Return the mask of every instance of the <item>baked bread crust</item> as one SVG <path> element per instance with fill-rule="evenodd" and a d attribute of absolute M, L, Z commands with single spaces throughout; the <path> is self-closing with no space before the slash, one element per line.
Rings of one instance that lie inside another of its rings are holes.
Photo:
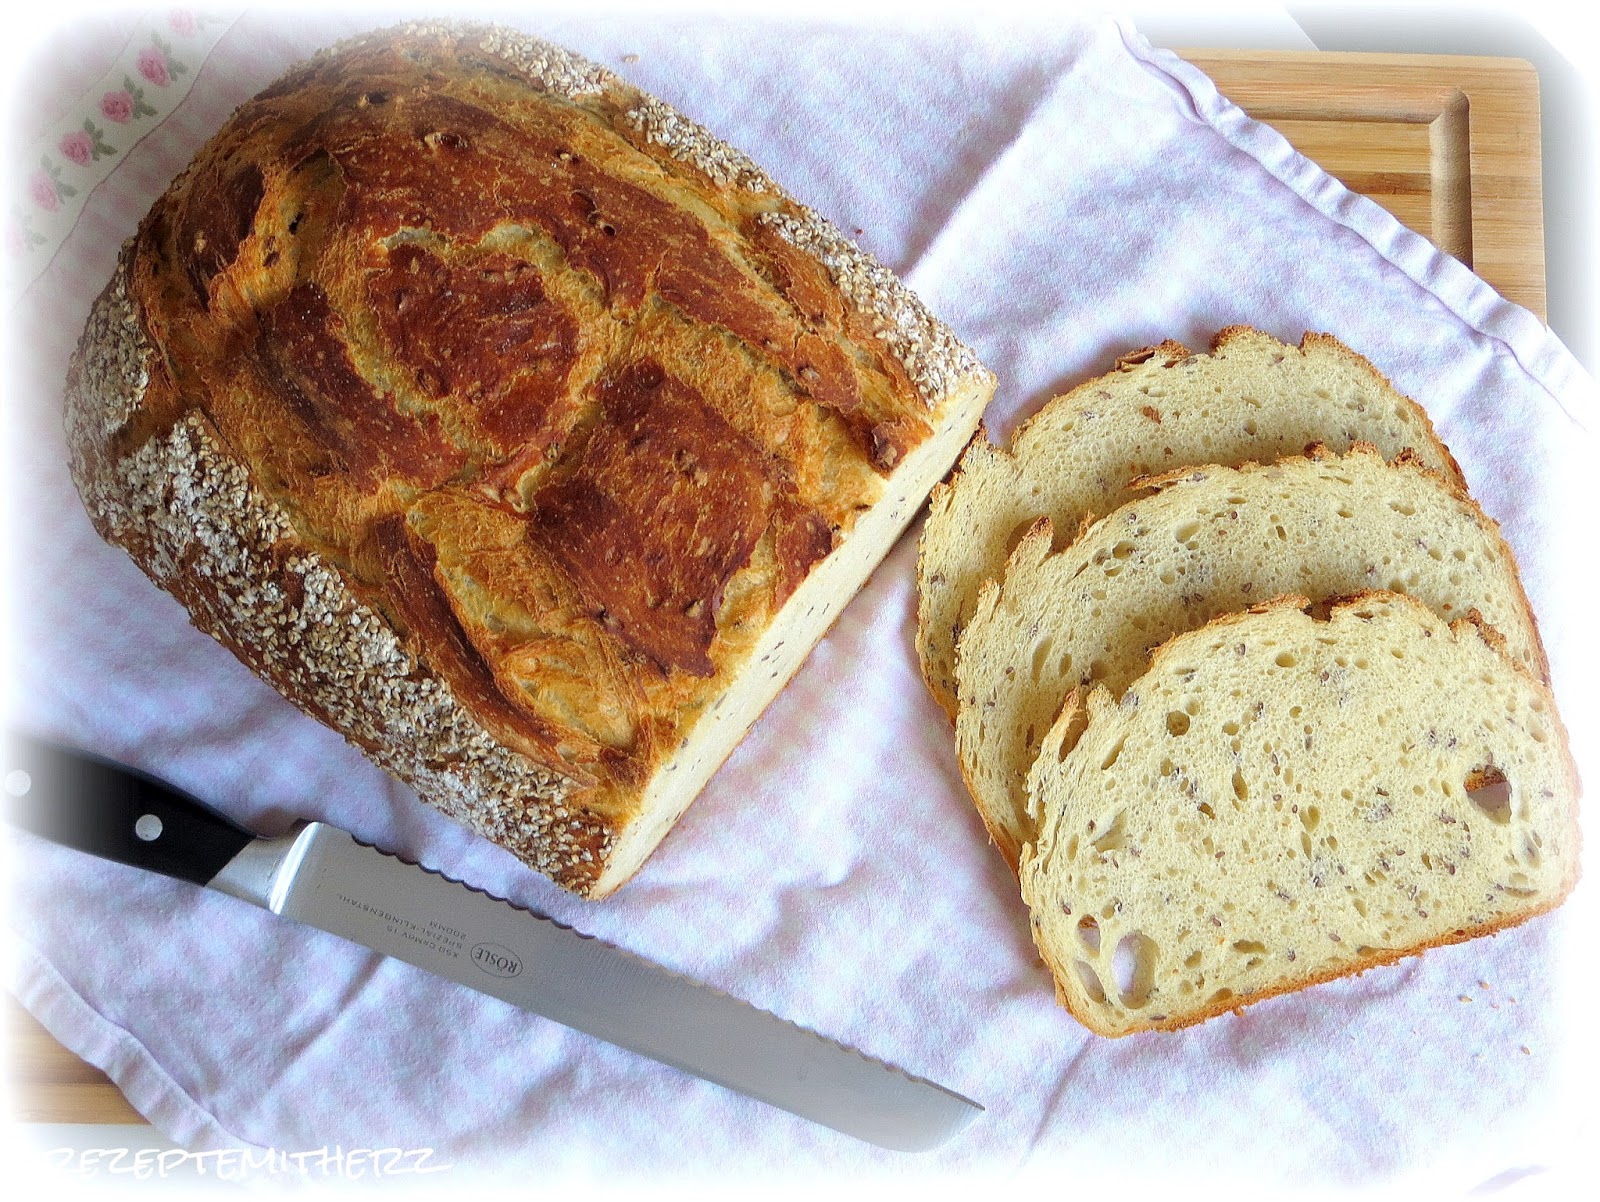
<path fill-rule="evenodd" d="M 308 713 L 328 723 L 426 798 L 575 892 L 602 897 L 633 873 L 880 559 L 974 429 L 994 378 L 892 275 L 728 145 L 602 68 L 541 40 L 498 27 L 415 24 L 354 39 L 315 57 L 242 106 L 148 214 L 94 308 L 67 381 L 67 421 L 74 475 L 96 528 L 188 607 L 195 621 Z"/>
<path fill-rule="evenodd" d="M 1549 669 L 1515 560 L 1493 520 L 1455 483 L 1403 453 L 1388 465 L 1374 447 L 1359 442 L 1341 457 L 1320 448 L 1267 465 L 1191 466 L 1139 482 L 1151 491 L 1087 526 L 1057 553 L 1049 518 L 1041 518 L 1012 554 L 1002 577 L 986 582 L 957 647 L 957 744 L 962 773 L 992 839 L 1015 871 L 1022 844 L 1034 837 L 1033 821 L 1026 812 L 1027 776 L 1042 741 L 1072 689 L 1099 685 L 1117 697 L 1147 666 L 1149 652 L 1175 634 L 1291 590 L 1319 602 L 1378 585 L 1409 593 L 1449 621 L 1476 611 L 1505 639 L 1508 656 L 1544 681 Z"/>
<path fill-rule="evenodd" d="M 919 545 L 917 648 L 926 685 L 953 723 L 958 709 L 954 650 L 985 581 L 998 578 L 1011 551 L 1040 517 L 1050 517 L 1060 546 L 1087 521 L 1100 517 L 1138 495 L 1135 479 L 1191 464 L 1265 462 L 1300 453 L 1315 442 L 1342 454 L 1358 441 L 1372 443 L 1390 460 L 1405 450 L 1464 489 L 1461 472 L 1421 407 L 1398 392 L 1374 365 L 1330 334 L 1307 332 L 1295 348 L 1251 327 L 1235 324 L 1216 333 L 1209 354 L 1196 354 L 1173 339 L 1119 356 L 1112 371 L 1049 401 L 1016 431 L 1008 449 L 976 436 L 949 480 L 934 490 Z"/>
<path fill-rule="evenodd" d="M 1339 600 L 1322 620 L 1303 612 L 1304 598 L 1280 598 L 1176 636 L 1156 651 L 1148 672 L 1117 701 L 1102 689 L 1074 695 L 1045 742 L 1028 785 L 1043 818 L 1038 841 L 1023 850 L 1021 884 L 1036 944 L 1055 978 L 1058 1000 L 1085 1026 L 1102 1035 L 1182 1028 L 1259 1001 L 1515 926 L 1562 903 L 1579 877 L 1578 775 L 1549 687 L 1500 653 L 1494 633 L 1468 617 L 1446 624 L 1411 596 L 1378 590 Z M 1474 791 L 1497 783 L 1505 795 L 1480 800 Z"/>

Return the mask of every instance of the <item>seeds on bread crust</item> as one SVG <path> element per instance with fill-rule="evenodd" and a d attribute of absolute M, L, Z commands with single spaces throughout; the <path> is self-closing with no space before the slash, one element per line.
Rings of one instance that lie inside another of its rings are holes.
<path fill-rule="evenodd" d="M 238 109 L 148 213 L 88 326 L 71 370 L 68 423 L 76 478 L 97 528 L 189 607 L 196 621 L 303 708 L 328 722 L 433 802 L 576 892 L 603 897 L 635 871 L 882 555 L 969 436 L 994 380 L 896 279 L 706 130 L 581 56 L 508 29 L 426 21 L 353 38 L 297 67 Z"/>

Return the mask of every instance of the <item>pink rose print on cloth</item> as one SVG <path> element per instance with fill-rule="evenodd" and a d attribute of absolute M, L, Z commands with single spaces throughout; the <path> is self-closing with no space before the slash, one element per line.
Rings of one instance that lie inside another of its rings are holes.
<path fill-rule="evenodd" d="M 63 136 L 57 146 L 65 158 L 80 166 L 84 166 L 105 156 L 117 154 L 117 149 L 105 141 L 104 131 L 90 120 L 85 119 L 81 130 L 71 132 Z"/>
<path fill-rule="evenodd" d="M 34 171 L 29 180 L 29 194 L 34 203 L 47 211 L 54 212 L 59 208 L 60 202 L 53 179 L 44 170 Z"/>
<path fill-rule="evenodd" d="M 95 156 L 95 140 L 85 131 L 75 131 L 64 136 L 59 143 L 59 150 L 67 159 L 81 166 L 90 163 Z"/>
<path fill-rule="evenodd" d="M 19 257 L 31 249 L 48 241 L 44 235 L 31 228 L 25 215 L 17 214 L 7 224 L 5 232 L 5 248 L 7 253 L 14 257 Z"/>
<path fill-rule="evenodd" d="M 171 81 L 166 58 L 157 48 L 145 48 L 138 54 L 138 70 L 145 79 L 159 87 L 167 87 Z"/>
<path fill-rule="evenodd" d="M 186 73 L 187 67 L 173 56 L 173 47 L 158 34 L 152 33 L 150 46 L 140 51 L 137 61 L 138 70 L 145 79 L 156 86 L 166 88 L 176 76 Z"/>
<path fill-rule="evenodd" d="M 76 196 L 78 189 L 61 181 L 61 168 L 46 156 L 40 160 L 40 168 L 32 173 L 28 180 L 28 195 L 35 205 L 48 212 L 57 212 L 63 198 Z"/>
<path fill-rule="evenodd" d="M 122 124 L 129 122 L 133 117 L 135 105 L 134 96 L 127 90 L 106 92 L 100 103 L 100 111 L 109 120 Z"/>
<path fill-rule="evenodd" d="M 143 89 L 134 82 L 131 76 L 124 76 L 123 89 L 105 92 L 100 103 L 100 111 L 107 119 L 120 124 L 126 124 L 135 119 L 156 114 L 157 110 L 146 101 Z"/>
<path fill-rule="evenodd" d="M 9 200 L 0 209 L 0 281 L 6 302 L 27 289 L 51 260 L 53 251 L 77 226 L 84 200 L 140 137 L 159 125 L 184 98 L 199 68 L 233 18 L 200 13 L 188 7 L 173 7 L 155 16 L 96 84 L 85 86 L 75 114 L 41 134 L 19 161 L 13 161 Z"/>

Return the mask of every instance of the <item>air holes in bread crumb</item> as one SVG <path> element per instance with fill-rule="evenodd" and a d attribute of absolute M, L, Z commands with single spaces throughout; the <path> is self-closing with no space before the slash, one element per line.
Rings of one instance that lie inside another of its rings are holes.
<path fill-rule="evenodd" d="M 1191 723 L 1189 715 L 1181 711 L 1174 710 L 1168 713 L 1166 723 L 1169 734 L 1175 737 L 1180 737 L 1186 735 L 1190 727 Z"/>
<path fill-rule="evenodd" d="M 1127 738 L 1122 738 L 1111 749 L 1102 763 L 1101 768 L 1105 770 L 1110 768 L 1114 765 L 1121 754 Z"/>
<path fill-rule="evenodd" d="M 1112 973 L 1120 1000 L 1127 1007 L 1136 1009 L 1146 1005 L 1153 987 L 1157 944 L 1141 932 L 1134 932 L 1120 938 L 1113 955 Z"/>
<path fill-rule="evenodd" d="M 1100 854 L 1105 854 L 1123 849 L 1127 846 L 1125 812 L 1119 811 L 1103 834 L 1093 841 L 1093 849 Z"/>
<path fill-rule="evenodd" d="M 1291 652 L 1285 651 L 1279 653 L 1276 657 L 1274 662 L 1278 667 L 1285 668 L 1294 668 L 1298 662 L 1296 656 Z"/>
<path fill-rule="evenodd" d="M 1522 862 L 1532 869 L 1538 869 L 1542 863 L 1542 837 L 1536 832 L 1529 832 L 1525 835 L 1521 855 Z"/>
<path fill-rule="evenodd" d="M 1241 801 L 1247 801 L 1249 796 L 1248 788 L 1242 773 L 1236 770 L 1233 774 L 1232 781 L 1232 785 L 1235 796 Z"/>
<path fill-rule="evenodd" d="M 1092 916 L 1084 916 L 1079 921 L 1077 925 L 1078 936 L 1083 945 L 1092 953 L 1098 954 L 1100 947 L 1100 933 L 1098 923 Z"/>
<path fill-rule="evenodd" d="M 1088 964 L 1080 959 L 1074 962 L 1074 969 L 1079 980 L 1080 986 L 1094 1003 L 1104 1005 L 1107 1000 L 1107 996 L 1098 976 Z"/>
<path fill-rule="evenodd" d="M 1052 638 L 1047 635 L 1034 648 L 1031 665 L 1031 673 L 1032 679 L 1035 683 L 1039 682 L 1044 666 L 1052 648 Z"/>
<path fill-rule="evenodd" d="M 1473 769 L 1467 774 L 1463 784 L 1468 798 L 1496 825 L 1507 825 L 1511 818 L 1511 785 L 1502 772 L 1492 765 L 1484 765 Z"/>

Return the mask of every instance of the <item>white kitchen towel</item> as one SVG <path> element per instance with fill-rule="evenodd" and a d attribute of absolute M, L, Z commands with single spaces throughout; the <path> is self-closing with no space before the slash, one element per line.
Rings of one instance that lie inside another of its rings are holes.
<path fill-rule="evenodd" d="M 88 197 L 77 225 L 11 313 L 6 439 L 9 721 L 160 773 L 264 832 L 312 816 L 577 926 L 976 1098 L 988 1113 L 945 1148 L 915 1157 L 876 1150 L 224 897 L 18 837 L 11 842 L 12 990 L 63 1042 L 111 1074 L 155 1125 L 191 1148 L 426 1148 L 453 1173 L 609 1189 L 773 1178 L 890 1182 L 966 1176 L 1089 1187 L 1109 1182 L 1368 1189 L 1552 1180 L 1583 1162 L 1587 1115 L 1568 1101 L 1590 1046 L 1574 1012 L 1574 964 L 1594 946 L 1591 890 L 1519 929 L 1253 1007 L 1184 1033 L 1101 1040 L 1056 1006 L 1009 872 L 987 843 L 956 771 L 951 730 L 920 684 L 912 650 L 914 527 L 640 874 L 612 900 L 582 903 L 435 813 L 257 680 L 91 529 L 66 472 L 60 382 L 88 308 L 139 216 L 229 112 L 302 55 L 382 17 L 246 12 L 222 36 L 183 100 Z M 1293 342 L 1307 329 L 1337 333 L 1424 404 L 1521 560 L 1581 767 L 1595 780 L 1593 660 L 1580 568 L 1592 551 L 1595 386 L 1546 327 L 1227 103 L 1200 73 L 1111 18 L 814 22 L 664 15 L 589 15 L 525 7 L 498 17 L 570 46 L 652 90 L 742 148 L 907 279 L 1000 376 L 989 427 L 1001 436 L 1041 403 L 1132 349 L 1173 337 L 1201 350 L 1219 327 L 1247 322 Z M 45 65 L 63 105 L 92 83 L 144 28 L 132 19 L 87 25 L 73 55 Z M 32 137 L 63 115 L 42 111 Z"/>

